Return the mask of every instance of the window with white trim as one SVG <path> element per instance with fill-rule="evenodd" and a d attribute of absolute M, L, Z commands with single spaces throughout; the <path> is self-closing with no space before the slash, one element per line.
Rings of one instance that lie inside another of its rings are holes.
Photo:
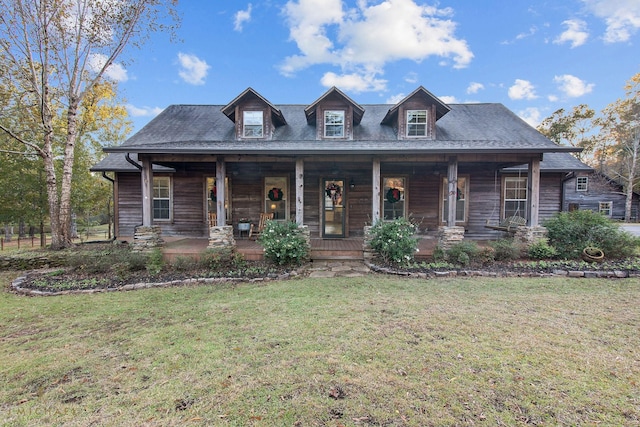
<path fill-rule="evenodd" d="M 383 215 L 383 220 L 394 220 L 400 218 L 404 218 L 406 214 L 406 179 L 403 177 L 382 177 Z"/>
<path fill-rule="evenodd" d="M 406 135 L 409 137 L 419 137 L 427 135 L 427 110 L 407 110 L 407 116 Z"/>
<path fill-rule="evenodd" d="M 527 198 L 527 177 L 505 177 L 503 183 L 503 217 L 506 218 L 516 216 L 526 218 Z"/>
<path fill-rule="evenodd" d="M 588 191 L 588 177 L 584 176 L 581 176 L 576 178 L 576 191 L 580 192 L 584 192 Z"/>
<path fill-rule="evenodd" d="M 344 137 L 345 112 L 341 110 L 325 110 L 324 113 L 324 136 L 328 138 L 339 138 Z"/>
<path fill-rule="evenodd" d="M 611 200 L 606 202 L 599 202 L 599 209 L 598 207 L 599 213 L 600 213 L 606 216 L 611 217 L 612 215 L 612 204 Z"/>
<path fill-rule="evenodd" d="M 170 177 L 164 176 L 153 176 L 153 219 L 156 220 L 167 221 L 171 219 L 171 182 Z"/>
<path fill-rule="evenodd" d="M 466 206 L 468 181 L 466 177 L 458 176 L 458 183 L 456 193 L 456 222 L 466 222 Z M 448 215 L 448 179 L 445 177 L 442 182 L 442 193 L 443 197 L 442 210 L 442 222 L 446 222 Z"/>
<path fill-rule="evenodd" d="M 243 137 L 250 138 L 259 138 L 263 137 L 263 130 L 264 126 L 263 117 L 263 111 L 243 111 Z"/>

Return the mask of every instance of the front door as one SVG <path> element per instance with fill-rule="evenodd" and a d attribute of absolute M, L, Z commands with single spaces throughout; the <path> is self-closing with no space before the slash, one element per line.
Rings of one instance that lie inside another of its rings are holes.
<path fill-rule="evenodd" d="M 323 198 L 322 209 L 322 237 L 331 238 L 336 238 L 345 237 L 346 219 L 346 204 L 344 186 L 345 181 L 342 179 L 322 179 Z"/>

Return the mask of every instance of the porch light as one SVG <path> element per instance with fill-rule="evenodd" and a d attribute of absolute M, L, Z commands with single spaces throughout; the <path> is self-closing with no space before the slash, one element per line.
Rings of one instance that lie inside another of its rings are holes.
<path fill-rule="evenodd" d="M 355 182 L 353 178 L 351 178 L 349 183 L 350 189 L 354 189 L 355 187 Z"/>

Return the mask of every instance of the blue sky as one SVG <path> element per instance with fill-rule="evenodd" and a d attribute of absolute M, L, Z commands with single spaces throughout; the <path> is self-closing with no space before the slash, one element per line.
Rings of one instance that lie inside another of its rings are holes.
<path fill-rule="evenodd" d="M 415 0 L 286 0 L 247 1 L 190 0 L 180 2 L 179 8 L 183 21 L 178 33 L 179 42 L 171 42 L 167 34 L 155 34 L 140 51 L 129 51 L 135 61 L 113 65 L 110 76 L 118 82 L 136 131 L 170 104 L 227 104 L 249 86 L 275 104 L 311 104 L 329 88 L 335 85 L 358 103 L 395 103 L 421 85 L 447 103 L 496 102 L 503 104 L 534 126 L 560 108 L 569 109 L 584 102 L 597 112 L 624 95 L 624 84 L 640 70 L 640 0 L 442 0 L 438 2 Z"/>

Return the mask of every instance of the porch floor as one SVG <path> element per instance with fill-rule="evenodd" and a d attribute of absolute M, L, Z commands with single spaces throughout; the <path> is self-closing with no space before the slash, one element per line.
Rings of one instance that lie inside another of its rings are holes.
<path fill-rule="evenodd" d="M 311 238 L 311 260 L 319 260 L 337 259 L 348 260 L 363 260 L 363 238 L 330 239 Z M 207 249 L 208 243 L 208 238 L 181 238 L 179 239 L 166 239 L 162 250 L 164 259 L 168 261 L 173 261 L 179 257 L 197 257 Z M 263 250 L 257 241 L 248 239 L 236 239 L 236 250 L 243 255 L 246 260 L 263 260 Z M 415 254 L 417 259 L 425 259 L 431 257 L 437 244 L 437 239 L 429 236 L 422 236 L 418 243 L 419 252 Z"/>

